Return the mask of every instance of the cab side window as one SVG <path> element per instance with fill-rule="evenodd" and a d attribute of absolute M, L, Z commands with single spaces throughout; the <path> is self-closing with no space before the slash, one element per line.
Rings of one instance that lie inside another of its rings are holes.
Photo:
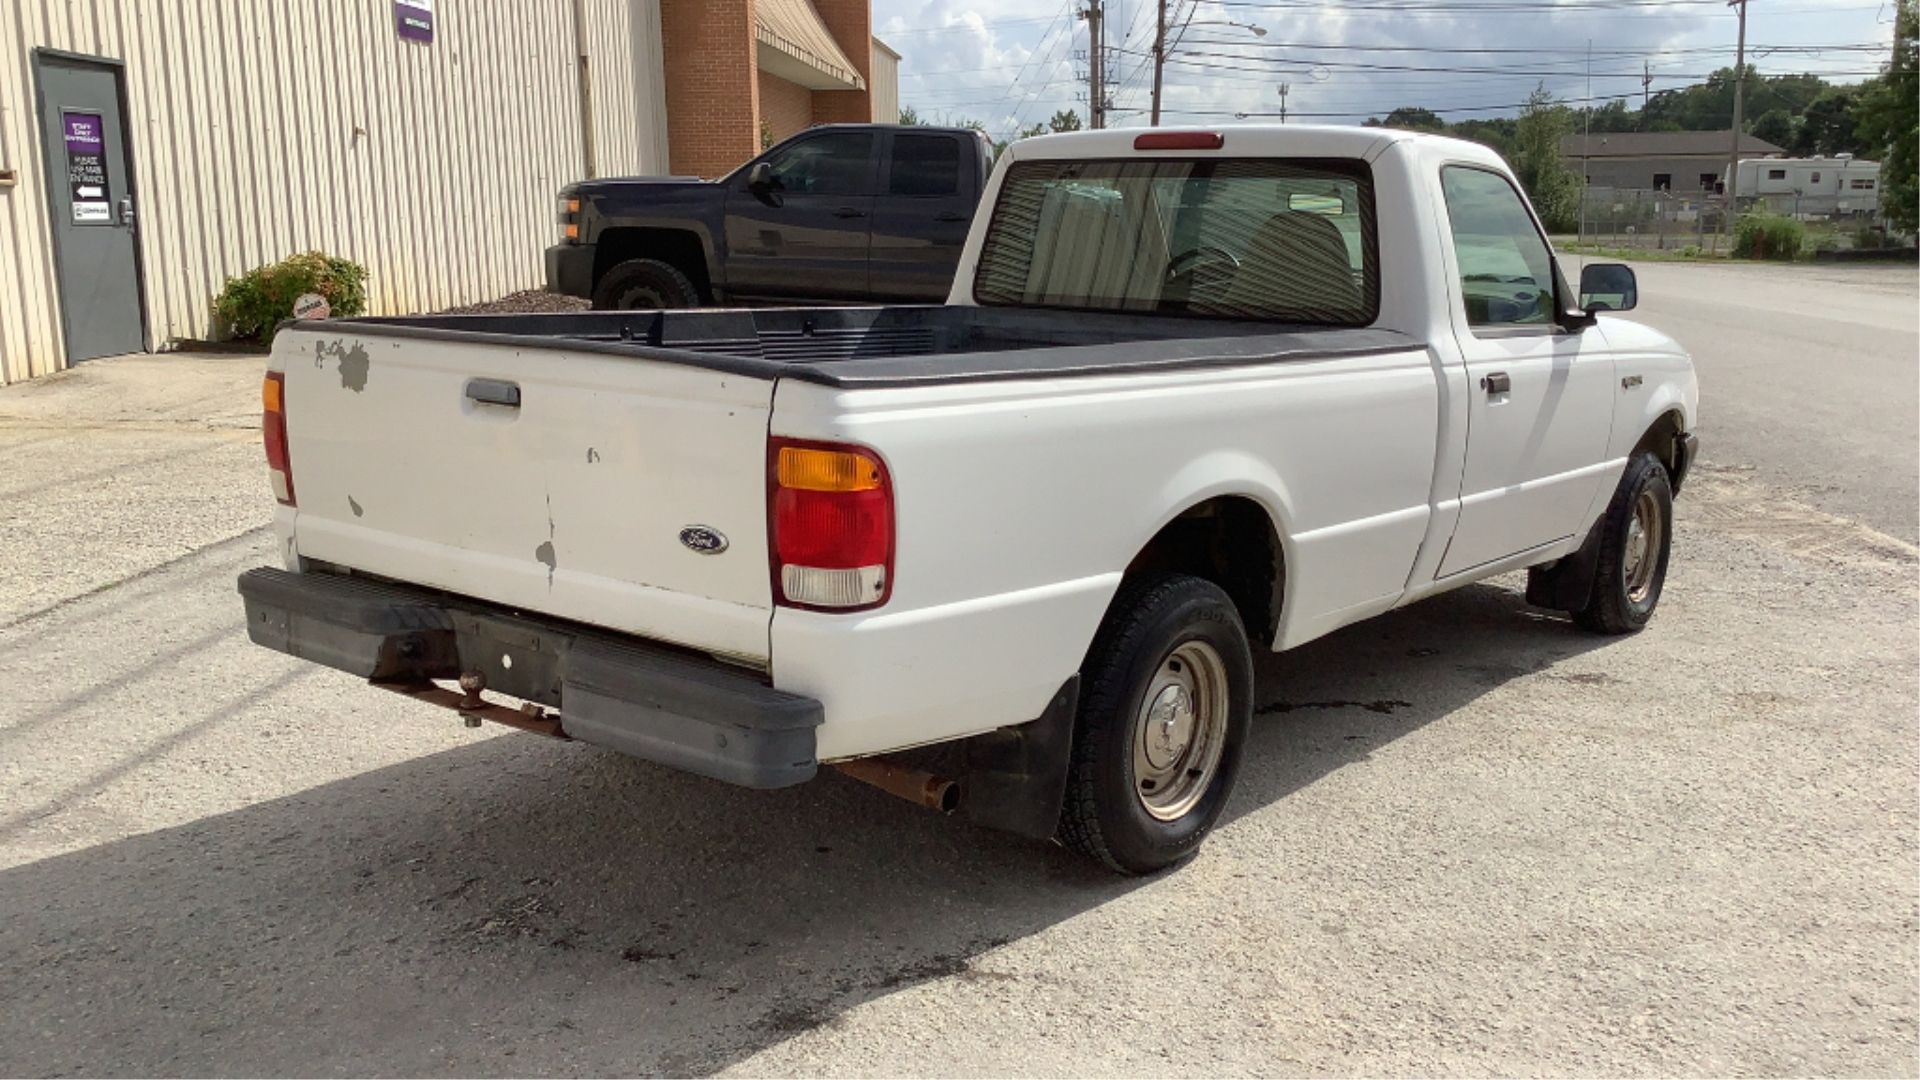
<path fill-rule="evenodd" d="M 1442 169 L 1442 180 L 1469 325 L 1476 327 L 1551 326 L 1555 320 L 1555 290 L 1551 250 L 1538 230 L 1519 193 L 1503 175 L 1482 169 L 1453 166 Z"/>
<path fill-rule="evenodd" d="M 817 136 L 795 143 L 769 159 L 775 189 L 790 194 L 837 195 L 861 195 L 870 193 L 874 136 L 870 133 L 836 132 Z"/>

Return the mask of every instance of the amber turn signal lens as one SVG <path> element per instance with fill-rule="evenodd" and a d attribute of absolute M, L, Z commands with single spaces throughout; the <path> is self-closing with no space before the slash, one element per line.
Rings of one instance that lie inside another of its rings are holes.
<path fill-rule="evenodd" d="M 262 401 L 264 411 L 278 413 L 283 411 L 283 377 L 278 373 L 270 373 L 262 382 Z"/>
<path fill-rule="evenodd" d="M 570 222 L 565 224 L 564 229 L 564 235 L 567 240 L 578 240 L 580 235 L 580 228 L 578 223 Z"/>
<path fill-rule="evenodd" d="M 793 490 L 844 492 L 872 490 L 881 487 L 881 468 L 875 460 L 865 455 L 846 451 L 787 446 L 780 448 L 777 461 L 778 485 L 783 488 Z"/>

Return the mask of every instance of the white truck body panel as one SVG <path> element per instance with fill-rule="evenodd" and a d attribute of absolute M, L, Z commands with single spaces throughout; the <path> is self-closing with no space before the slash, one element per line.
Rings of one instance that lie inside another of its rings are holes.
<path fill-rule="evenodd" d="M 771 592 L 766 563 L 765 440 L 772 384 L 736 375 L 585 351 L 488 349 L 428 339 L 358 338 L 294 327 L 276 337 L 273 365 L 285 371 L 289 437 L 299 508 L 295 520 L 298 554 L 383 576 L 735 657 L 765 661 Z M 732 540 L 730 558 L 700 555 L 678 542 L 679 529 L 697 523 L 720 529 Z M 507 380 L 519 386 L 523 404 L 514 409 L 475 402 L 464 391 L 473 379 Z"/>

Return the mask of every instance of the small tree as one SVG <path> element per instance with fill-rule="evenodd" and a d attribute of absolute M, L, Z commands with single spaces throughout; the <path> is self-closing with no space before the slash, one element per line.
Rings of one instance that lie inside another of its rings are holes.
<path fill-rule="evenodd" d="M 1069 109 L 1056 112 L 1048 122 L 1048 127 L 1052 132 L 1057 133 L 1078 131 L 1082 129 L 1082 121 L 1075 110 Z"/>
<path fill-rule="evenodd" d="M 916 109 L 910 106 L 904 106 L 899 109 L 898 120 L 899 124 L 910 126 L 923 126 L 927 123 L 921 118 Z"/>
<path fill-rule="evenodd" d="M 1784 109 L 1776 108 L 1766 112 L 1753 122 L 1750 130 L 1753 135 L 1784 149 L 1793 145 L 1797 137 L 1797 127 L 1795 117 Z"/>
<path fill-rule="evenodd" d="M 1583 182 L 1566 165 L 1561 154 L 1561 139 L 1572 131 L 1573 121 L 1571 113 L 1541 83 L 1530 96 L 1515 126 L 1510 163 L 1549 231 L 1564 232 L 1577 228 Z"/>
<path fill-rule="evenodd" d="M 1881 161 L 1880 185 L 1882 208 L 1890 226 L 1903 233 L 1914 233 L 1920 226 L 1920 150 L 1920 4 L 1913 0 L 1900 0 L 1896 12 L 1894 52 L 1882 75 L 1862 90 L 1857 111 L 1857 133 L 1864 147 Z"/>

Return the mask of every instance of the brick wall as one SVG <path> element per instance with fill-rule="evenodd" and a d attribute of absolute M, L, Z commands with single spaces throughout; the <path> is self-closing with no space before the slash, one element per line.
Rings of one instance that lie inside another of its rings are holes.
<path fill-rule="evenodd" d="M 753 0 L 660 0 L 662 45 L 669 137 L 670 167 L 674 173 L 714 177 L 731 170 L 760 151 L 757 57 Z"/>
<path fill-rule="evenodd" d="M 871 0 L 812 0 L 824 24 L 864 79 L 871 79 Z M 871 90 L 854 91 L 818 91 L 813 94 L 813 119 L 818 123 L 853 122 L 866 123 L 872 121 Z"/>
<path fill-rule="evenodd" d="M 761 71 L 758 76 L 761 117 L 770 131 L 773 141 L 778 142 L 812 125 L 814 92 L 797 84 Z"/>

